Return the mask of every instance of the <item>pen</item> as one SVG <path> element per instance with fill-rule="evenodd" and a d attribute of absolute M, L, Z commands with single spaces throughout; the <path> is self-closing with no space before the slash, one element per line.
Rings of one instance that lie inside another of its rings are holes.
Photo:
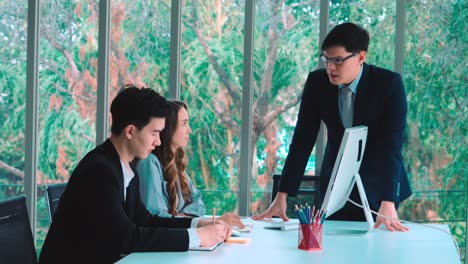
<path fill-rule="evenodd" d="M 212 223 L 215 224 L 215 218 L 216 212 L 216 208 L 213 208 Z"/>
<path fill-rule="evenodd" d="M 320 209 L 318 210 L 317 210 L 315 215 L 314 218 L 315 219 L 317 219 L 319 216 L 321 212 L 321 209 Z"/>
<path fill-rule="evenodd" d="M 321 223 L 322 225 L 324 221 L 326 216 L 326 213 L 324 213 L 321 219 L 320 225 Z"/>
<path fill-rule="evenodd" d="M 314 220 L 313 218 L 315 211 L 315 204 L 312 209 L 312 211 L 310 215 L 310 222 L 313 223 L 314 223 L 315 218 Z"/>
<path fill-rule="evenodd" d="M 323 212 L 323 215 L 322 215 L 320 224 L 324 224 L 323 223 L 326 217 L 327 212 L 325 209 Z"/>

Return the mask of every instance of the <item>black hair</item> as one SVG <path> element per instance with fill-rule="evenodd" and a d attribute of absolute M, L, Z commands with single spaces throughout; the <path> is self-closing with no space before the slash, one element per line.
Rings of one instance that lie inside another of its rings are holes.
<path fill-rule="evenodd" d="M 351 22 L 347 22 L 336 26 L 328 33 L 325 39 L 322 44 L 321 49 L 323 51 L 331 47 L 337 46 L 341 46 L 345 48 L 349 52 L 353 52 L 367 51 L 370 39 L 367 31 L 361 27 Z"/>
<path fill-rule="evenodd" d="M 123 86 L 112 102 L 110 110 L 112 117 L 111 133 L 115 135 L 120 135 L 125 127 L 129 125 L 134 125 L 140 130 L 144 128 L 149 123 L 151 118 L 165 118 L 167 115 L 170 108 L 166 99 L 150 88 L 139 88 L 131 84 L 128 84 Z"/>

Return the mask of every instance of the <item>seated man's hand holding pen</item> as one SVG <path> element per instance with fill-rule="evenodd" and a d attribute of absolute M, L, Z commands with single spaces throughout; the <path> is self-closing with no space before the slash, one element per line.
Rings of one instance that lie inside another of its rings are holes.
<path fill-rule="evenodd" d="M 231 236 L 231 227 L 224 222 L 219 220 L 211 221 L 203 220 L 199 220 L 199 228 L 197 228 L 197 232 L 200 239 L 200 246 L 211 246 L 224 241 Z"/>

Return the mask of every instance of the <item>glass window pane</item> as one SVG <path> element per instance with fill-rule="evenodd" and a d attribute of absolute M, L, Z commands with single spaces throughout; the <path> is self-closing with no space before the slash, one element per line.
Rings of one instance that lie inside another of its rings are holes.
<path fill-rule="evenodd" d="M 370 36 L 370 41 L 366 63 L 375 64 L 375 65 L 392 70 L 394 63 L 395 35 L 396 1 L 392 0 L 373 1 L 359 0 L 350 1 L 340 0 L 331 1 L 330 10 L 330 21 L 329 25 L 330 29 L 338 24 L 346 22 L 352 22 L 358 24 L 367 30 Z"/>
<path fill-rule="evenodd" d="M 170 28 L 171 0 L 158 0 L 154 1 L 136 0 L 112 0 L 110 19 L 111 23 L 110 30 L 110 53 L 109 86 L 109 105 L 118 91 L 123 85 L 131 83 L 139 87 L 149 87 L 164 95 L 168 96 L 169 86 L 170 39 Z"/>
<path fill-rule="evenodd" d="M 459 224 L 450 225 L 452 234 L 456 236 L 458 242 L 462 247 L 460 251 L 465 253 L 467 193 L 468 179 L 466 170 L 468 141 L 467 134 L 467 97 L 466 78 L 468 74 L 466 63 L 463 59 L 467 57 L 466 40 L 466 5 L 461 1 L 418 1 L 406 3 L 407 20 L 405 41 L 406 51 L 404 81 L 408 99 L 408 114 L 407 145 L 404 153 L 412 187 L 416 193 L 427 193 L 427 199 L 420 200 L 420 195 L 413 195 L 401 211 L 402 217 L 424 222 L 439 221 L 455 222 Z M 424 206 L 421 202 L 428 203 L 432 206 Z M 453 63 L 460 60 L 462 63 Z"/>
<path fill-rule="evenodd" d="M 27 54 L 27 1 L 2 1 L 0 4 L 0 81 L 2 84 L 0 87 L 0 136 L 0 178 L 0 201 L 19 194 L 24 193 L 24 162 L 25 154 L 24 150 L 25 134 L 26 82 L 26 76 L 27 64 L 26 60 Z"/>
<path fill-rule="evenodd" d="M 190 123 L 192 130 L 191 139 L 187 151 L 189 159 L 188 168 L 188 173 L 199 189 L 203 191 L 205 204 L 209 210 L 215 206 L 220 213 L 237 210 L 239 160 L 240 144 L 242 80 L 243 64 L 243 47 L 244 1 L 188 1 L 183 1 L 182 14 L 181 99 L 189 105 Z"/>
<path fill-rule="evenodd" d="M 39 49 L 40 54 L 38 114 L 39 122 L 39 149 L 37 182 L 38 186 L 38 247 L 40 248 L 49 225 L 49 221 L 47 213 L 47 204 L 44 198 L 43 185 L 67 181 L 71 173 L 81 158 L 91 149 L 95 146 L 95 129 L 97 74 L 97 67 L 98 5 L 83 1 L 40 1 L 41 11 Z"/>
<path fill-rule="evenodd" d="M 299 104 L 305 81 L 309 72 L 315 70 L 317 66 L 319 51 L 319 1 L 288 1 L 284 4 L 269 0 L 257 1 L 255 23 L 254 84 L 253 121 L 254 126 L 252 138 L 255 147 L 254 154 L 253 179 L 251 189 L 253 198 L 251 212 L 253 214 L 266 210 L 271 202 L 272 178 L 272 173 L 281 173 L 288 151 L 297 119 Z M 306 174 L 315 175 L 315 147 L 306 168 Z"/>

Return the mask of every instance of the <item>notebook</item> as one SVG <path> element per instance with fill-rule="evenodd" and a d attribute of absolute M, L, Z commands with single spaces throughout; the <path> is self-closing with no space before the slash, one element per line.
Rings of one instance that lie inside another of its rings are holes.
<path fill-rule="evenodd" d="M 245 224 L 244 222 L 244 228 L 240 228 L 236 226 L 234 226 L 232 227 L 233 231 L 237 231 L 241 233 L 248 233 L 252 230 L 253 226 L 253 223 Z"/>
<path fill-rule="evenodd" d="M 269 229 L 285 231 L 290 230 L 297 229 L 299 228 L 298 223 L 299 225 L 299 222 L 295 220 L 291 220 L 287 222 L 281 221 L 279 221 L 269 220 L 267 225 L 264 226 L 265 229 Z"/>
<path fill-rule="evenodd" d="M 212 251 L 219 246 L 222 242 L 219 243 L 212 246 L 201 246 L 197 247 L 189 248 L 190 251 Z"/>

